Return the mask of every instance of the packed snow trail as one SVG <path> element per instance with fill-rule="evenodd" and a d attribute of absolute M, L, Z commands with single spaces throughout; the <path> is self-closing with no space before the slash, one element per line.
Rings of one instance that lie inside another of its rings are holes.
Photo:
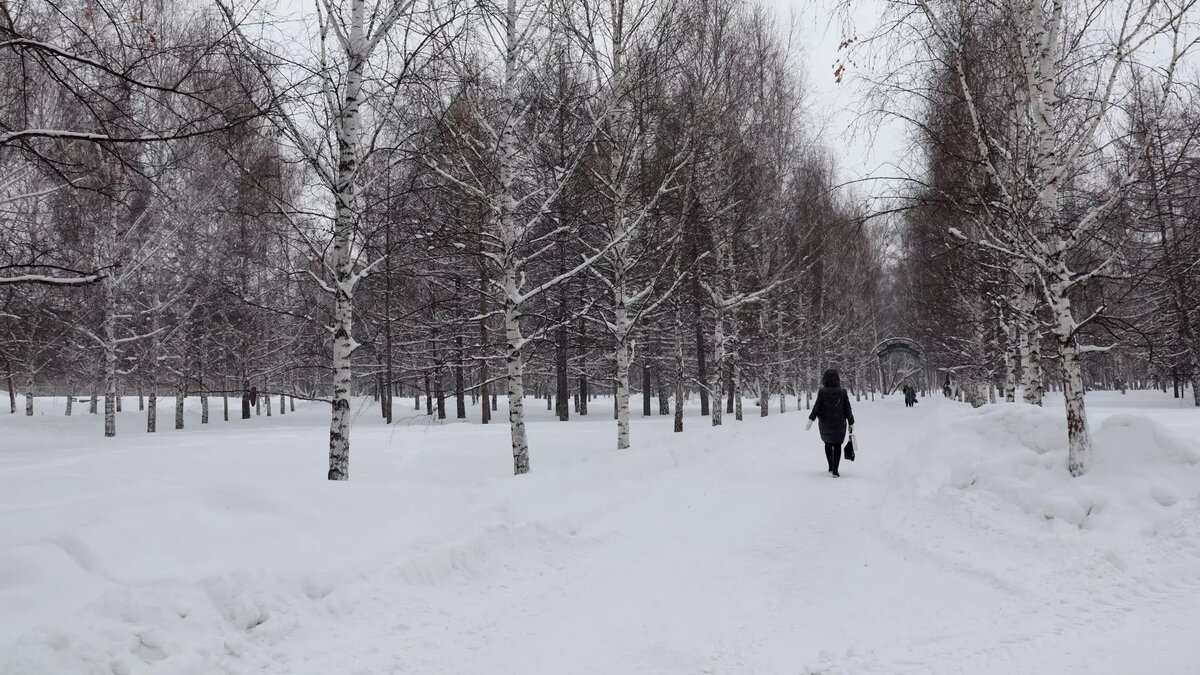
<path fill-rule="evenodd" d="M 883 403 L 856 402 L 859 461 L 843 462 L 840 480 L 826 475 L 820 441 L 796 412 L 712 428 L 693 416 L 684 434 L 671 434 L 669 418 L 634 419 L 632 450 L 613 451 L 611 417 L 531 424 L 534 474 L 511 477 L 503 425 L 381 428 L 364 422 L 355 426 L 355 480 L 346 486 L 321 482 L 321 411 L 185 433 L 127 437 L 124 450 L 96 450 L 94 440 L 59 432 L 60 448 L 0 452 L 0 608 L 19 601 L 26 611 L 0 609 L 0 673 L 661 673 L 1196 672 L 1200 660 L 1188 636 L 1200 620 L 1200 499 L 1172 504 L 1161 537 L 1130 542 L 1012 512 L 983 492 L 919 489 L 927 468 L 918 465 L 931 438 L 970 432 L 980 424 L 967 408 L 933 399 L 907 410 L 896 396 Z M 43 437 L 61 421 L 0 420 L 16 427 L 16 439 Z"/>

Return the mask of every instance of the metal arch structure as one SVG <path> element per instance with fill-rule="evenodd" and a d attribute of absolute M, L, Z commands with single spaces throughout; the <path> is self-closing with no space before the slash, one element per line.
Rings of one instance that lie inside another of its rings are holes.
<path fill-rule="evenodd" d="M 894 337 L 883 340 L 876 346 L 875 351 L 879 364 L 882 391 L 888 394 L 893 393 L 907 382 L 919 389 L 925 388 L 925 361 L 923 348 L 917 341 L 906 337 Z"/>

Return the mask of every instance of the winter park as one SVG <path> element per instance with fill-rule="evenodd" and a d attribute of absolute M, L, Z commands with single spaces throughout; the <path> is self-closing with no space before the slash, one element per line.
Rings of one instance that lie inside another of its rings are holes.
<path fill-rule="evenodd" d="M 0 675 L 418 674 L 439 673 L 1200 674 L 1200 24 L 1197 0 L 0 0 L 0 381 L 9 409 L 0 409 Z"/>

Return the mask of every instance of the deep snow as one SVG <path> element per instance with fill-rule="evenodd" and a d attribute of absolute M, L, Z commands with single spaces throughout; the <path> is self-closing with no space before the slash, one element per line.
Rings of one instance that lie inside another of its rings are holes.
<path fill-rule="evenodd" d="M 172 400 L 162 401 L 159 434 L 147 435 L 133 399 L 127 399 L 116 439 L 102 439 L 98 416 L 61 417 L 61 401 L 39 400 L 36 417 L 0 415 L 0 673 L 315 673 L 1173 673 L 1200 673 L 1194 633 L 1200 624 L 1200 412 L 1157 392 L 1096 393 L 1087 399 L 1097 450 L 1090 474 L 1072 481 L 1066 471 L 1061 405 L 970 408 L 934 397 L 909 410 L 898 400 L 855 403 L 861 449 L 837 481 L 825 475 L 820 442 L 796 411 L 761 419 L 749 400 L 746 421 L 713 428 L 693 408 L 684 434 L 671 434 L 669 417 L 633 418 L 633 449 L 617 452 L 610 402 L 593 402 L 593 415 L 563 424 L 550 419 L 542 401 L 529 400 L 532 475 L 512 478 L 506 425 L 432 424 L 421 415 L 386 428 L 368 401 L 359 402 L 348 485 L 324 481 L 327 408 L 305 403 L 293 414 L 200 425 L 190 410 L 187 431 L 170 430 Z"/>

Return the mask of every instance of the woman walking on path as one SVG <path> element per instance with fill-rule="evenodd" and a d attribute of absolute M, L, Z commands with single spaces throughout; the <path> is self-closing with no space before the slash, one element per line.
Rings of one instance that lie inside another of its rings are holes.
<path fill-rule="evenodd" d="M 814 420 L 819 420 L 819 432 L 824 443 L 829 472 L 835 477 L 839 477 L 838 470 L 848 425 L 852 433 L 854 419 L 847 391 L 841 387 L 839 371 L 831 368 L 825 371 L 822 378 L 822 384 L 810 414 L 806 430 L 810 429 Z"/>

